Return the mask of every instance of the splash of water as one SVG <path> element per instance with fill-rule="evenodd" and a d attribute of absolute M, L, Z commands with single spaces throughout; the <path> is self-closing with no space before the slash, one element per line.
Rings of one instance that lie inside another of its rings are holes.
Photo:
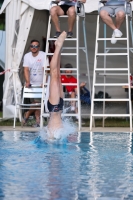
<path fill-rule="evenodd" d="M 63 124 L 62 128 L 54 130 L 52 130 L 53 136 L 53 137 L 51 140 L 50 137 L 49 131 L 47 127 L 44 127 L 40 132 L 39 137 L 40 135 L 39 139 L 40 141 L 40 139 L 44 141 L 51 142 L 57 141 L 57 140 L 61 142 L 67 141 L 67 137 L 71 134 L 75 134 L 77 132 L 77 128 L 75 124 L 73 122 L 72 123 L 70 119 L 66 118 L 65 118 L 62 120 Z"/>

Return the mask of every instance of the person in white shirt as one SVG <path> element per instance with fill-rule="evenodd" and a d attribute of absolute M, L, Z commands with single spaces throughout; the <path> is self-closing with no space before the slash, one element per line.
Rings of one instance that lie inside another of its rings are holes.
<path fill-rule="evenodd" d="M 29 53 L 25 54 L 24 59 L 23 65 L 24 69 L 25 85 L 26 87 L 30 87 L 32 85 L 38 85 L 42 86 L 43 80 L 43 68 L 49 66 L 49 62 L 45 52 L 40 51 L 40 42 L 37 40 L 32 40 L 30 44 L 30 49 L 31 51 Z M 26 123 L 30 115 L 34 113 L 36 118 L 36 126 L 39 126 L 40 122 L 40 110 L 30 109 L 32 110 L 30 110 L 26 112 L 24 117 L 23 124 L 27 124 Z M 34 102 L 31 103 L 35 103 L 41 100 L 39 99 L 34 99 Z"/>
<path fill-rule="evenodd" d="M 54 38 L 60 37 L 58 36 L 61 34 L 61 30 L 59 25 L 58 16 L 67 15 L 68 15 L 68 27 L 67 38 L 71 38 L 73 35 L 73 28 L 75 21 L 76 17 L 75 8 L 75 2 L 78 0 L 66 0 L 68 1 L 62 0 L 58 0 L 56 1 L 60 3 L 59 4 L 52 7 L 50 10 L 51 17 L 55 27 L 56 31 Z M 85 0 L 79 0 L 80 2 L 84 3 L 87 1 Z"/>
<path fill-rule="evenodd" d="M 125 10 L 124 3 L 125 5 L 125 0 L 104 0 L 104 6 L 100 8 L 100 16 L 104 23 L 108 25 L 113 31 L 111 42 L 113 44 L 115 44 L 117 42 L 117 38 L 116 40 L 117 36 L 118 38 L 122 36 L 123 35 L 121 31 L 119 30 L 125 18 Z M 111 17 L 112 16 L 115 15 L 115 19 L 116 17 L 115 24 L 113 21 Z M 127 12 L 130 13 L 130 6 L 127 7 Z M 133 1 L 131 0 L 130 0 L 128 1 Z"/>

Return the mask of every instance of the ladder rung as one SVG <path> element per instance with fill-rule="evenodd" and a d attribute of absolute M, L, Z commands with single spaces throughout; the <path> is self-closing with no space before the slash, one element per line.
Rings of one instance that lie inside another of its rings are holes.
<path fill-rule="evenodd" d="M 65 41 L 71 41 L 69 40 L 73 41 L 77 41 L 77 38 L 66 38 Z M 48 41 L 56 41 L 58 39 L 56 38 L 49 38 Z"/>
<path fill-rule="evenodd" d="M 105 101 L 109 101 L 107 102 L 114 101 L 131 101 L 128 99 L 113 99 L 109 98 L 111 99 L 105 99 L 107 98 L 103 99 L 102 99 L 96 98 L 98 99 L 93 99 L 93 101 L 102 101 L 100 102 Z"/>
<path fill-rule="evenodd" d="M 62 15 L 60 16 L 58 17 L 60 18 L 68 18 L 68 15 Z"/>
<path fill-rule="evenodd" d="M 95 54 L 98 56 L 102 56 L 106 55 L 111 56 L 116 56 L 121 55 L 119 56 L 125 55 L 125 56 L 129 54 L 127 53 L 99 53 Z"/>
<path fill-rule="evenodd" d="M 105 117 L 103 116 L 108 117 L 130 117 L 130 114 L 92 114 L 92 116 L 97 117 Z"/>
<path fill-rule="evenodd" d="M 128 68 L 96 68 L 95 71 L 128 71 Z"/>
<path fill-rule="evenodd" d="M 64 50 L 65 49 L 70 49 L 68 50 L 73 49 L 77 49 L 77 47 L 65 47 L 61 48 Z M 83 50 L 87 50 L 86 49 L 85 47 L 79 47 L 79 49 Z"/>
<path fill-rule="evenodd" d="M 109 50 L 120 50 L 118 49 L 122 50 L 126 50 L 128 48 L 122 47 L 107 47 L 104 49 Z M 129 48 L 131 51 L 133 48 Z"/>
<path fill-rule="evenodd" d="M 100 41 L 101 39 L 101 41 L 108 40 L 112 40 L 112 38 L 99 38 L 96 40 Z M 114 38 L 117 40 L 127 40 L 127 38 Z"/>
<path fill-rule="evenodd" d="M 127 75 L 128 77 L 128 74 L 122 73 L 99 73 L 97 74 L 105 76 L 108 75 L 113 75 L 113 76 L 115 75 L 124 76 L 122 75 L 126 76 Z"/>
<path fill-rule="evenodd" d="M 65 98 L 62 100 L 67 101 L 78 101 L 78 98 Z"/>
<path fill-rule="evenodd" d="M 76 56 L 78 54 L 76 53 L 61 53 L 61 55 L 66 55 L 69 56 L 67 55 L 72 56 Z M 46 53 L 46 55 L 53 55 L 55 53 Z"/>
<path fill-rule="evenodd" d="M 93 85 L 96 86 L 123 86 L 124 85 L 125 86 L 129 84 L 126 83 L 97 83 Z"/>

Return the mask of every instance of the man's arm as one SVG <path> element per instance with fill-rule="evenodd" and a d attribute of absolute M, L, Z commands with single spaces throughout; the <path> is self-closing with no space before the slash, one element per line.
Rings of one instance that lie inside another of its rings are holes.
<path fill-rule="evenodd" d="M 84 87 L 86 84 L 87 83 L 83 82 L 80 84 L 80 88 Z"/>
<path fill-rule="evenodd" d="M 24 72 L 25 82 L 26 80 L 25 86 L 28 87 L 30 86 L 30 78 L 29 67 L 24 67 Z"/>

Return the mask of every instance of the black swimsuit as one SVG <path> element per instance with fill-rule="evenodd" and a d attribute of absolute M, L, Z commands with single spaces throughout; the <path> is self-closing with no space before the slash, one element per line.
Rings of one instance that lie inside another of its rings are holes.
<path fill-rule="evenodd" d="M 63 110 L 63 100 L 61 97 L 60 100 L 59 104 L 53 105 L 49 102 L 49 99 L 47 103 L 47 104 L 49 112 L 60 112 L 58 111 Z"/>

